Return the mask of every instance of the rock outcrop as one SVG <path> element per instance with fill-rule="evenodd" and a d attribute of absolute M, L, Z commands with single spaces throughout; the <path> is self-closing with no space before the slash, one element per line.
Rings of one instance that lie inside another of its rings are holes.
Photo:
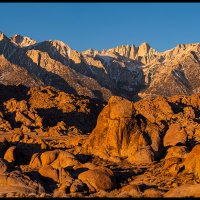
<path fill-rule="evenodd" d="M 93 192 L 103 190 L 109 190 L 113 189 L 115 185 L 114 182 L 114 175 L 112 171 L 108 169 L 104 168 L 96 168 L 87 171 L 80 174 L 79 174 L 78 178 L 84 183 L 87 185 L 91 192 Z"/>
<path fill-rule="evenodd" d="M 181 198 L 191 197 L 189 198 L 194 197 L 192 198 L 196 197 L 200 197 L 200 191 L 199 193 L 200 185 L 198 184 L 194 185 L 183 185 L 174 189 L 171 190 L 167 192 L 164 196 L 166 198 L 171 198 L 175 197 L 178 198 L 183 197 Z"/>
<path fill-rule="evenodd" d="M 88 152 L 99 156 L 105 159 L 119 161 L 125 159 L 133 163 L 150 163 L 156 160 L 163 158 L 167 152 L 167 157 L 176 157 L 185 158 L 188 152 L 187 147 L 191 148 L 194 143 L 198 141 L 198 134 L 199 126 L 198 122 L 199 118 L 199 102 L 200 96 L 196 94 L 191 96 L 185 97 L 179 96 L 171 98 L 158 97 L 154 99 L 145 99 L 135 103 L 121 97 L 113 96 L 98 116 L 97 125 L 89 137 L 88 141 L 84 145 L 85 152 Z M 190 109 L 189 113 L 185 111 Z"/>

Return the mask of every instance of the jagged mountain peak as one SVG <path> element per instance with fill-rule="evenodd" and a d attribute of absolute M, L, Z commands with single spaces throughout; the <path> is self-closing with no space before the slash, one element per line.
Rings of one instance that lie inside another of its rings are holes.
<path fill-rule="evenodd" d="M 32 45 L 27 48 L 30 50 L 36 50 L 48 53 L 50 57 L 56 60 L 58 60 L 63 63 L 66 64 L 68 63 L 68 58 L 69 60 L 70 53 L 72 50 L 68 45 L 63 42 L 59 40 L 45 40 L 47 41 L 40 42 Z"/>
<path fill-rule="evenodd" d="M 8 37 L 2 32 L 0 32 L 0 41 L 5 39 L 8 40 Z"/>
<path fill-rule="evenodd" d="M 11 37 L 10 36 L 11 41 L 18 45 L 18 46 L 23 47 L 29 46 L 37 43 L 38 42 L 29 37 L 20 35 L 21 34 L 16 34 L 14 35 Z"/>
<path fill-rule="evenodd" d="M 125 45 L 117 46 L 117 47 L 106 50 L 106 52 L 118 53 L 120 55 L 130 59 L 139 61 L 145 64 L 147 64 L 152 58 L 152 54 L 155 54 L 160 53 L 155 50 L 156 49 L 151 48 L 149 44 L 146 42 L 143 43 L 137 47 L 134 44 L 130 45 Z"/>
<path fill-rule="evenodd" d="M 55 50 L 61 55 L 64 57 L 68 57 L 70 53 L 70 52 L 72 49 L 71 47 L 62 41 L 58 40 L 48 40 L 44 42 L 44 45 L 47 45 L 47 48 L 56 48 L 52 51 L 56 51 Z M 47 50 L 48 52 L 48 49 Z"/>
<path fill-rule="evenodd" d="M 48 40 L 48 42 L 49 42 L 54 46 L 60 48 L 66 48 L 70 49 L 72 48 L 68 46 L 70 45 L 68 45 L 62 41 L 58 40 Z"/>
<path fill-rule="evenodd" d="M 139 47 L 140 48 L 144 48 L 148 50 L 151 48 L 149 44 L 146 42 L 144 42 L 140 44 Z"/>
<path fill-rule="evenodd" d="M 95 50 L 91 48 L 87 50 L 81 52 L 82 55 L 85 55 L 94 56 L 100 52 L 100 51 Z"/>
<path fill-rule="evenodd" d="M 148 43 L 145 42 L 141 44 L 138 49 L 138 54 L 139 56 L 143 56 L 147 55 L 151 47 L 150 46 Z"/>

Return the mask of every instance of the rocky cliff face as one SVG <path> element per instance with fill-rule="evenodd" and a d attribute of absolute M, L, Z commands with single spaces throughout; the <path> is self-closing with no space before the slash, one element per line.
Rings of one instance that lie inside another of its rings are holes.
<path fill-rule="evenodd" d="M 16 80 L 15 84 L 23 84 L 27 86 L 27 82 L 32 82 L 32 85 L 42 84 L 52 86 L 58 89 L 75 94 L 87 96 L 103 99 L 106 101 L 113 95 L 121 96 L 131 100 L 137 100 L 144 97 L 160 95 L 165 96 L 170 96 L 178 94 L 184 94 L 188 95 L 199 92 L 200 84 L 199 78 L 200 74 L 199 68 L 200 62 L 200 47 L 199 43 L 195 44 L 186 44 L 178 45 L 173 49 L 163 52 L 159 52 L 154 49 L 148 44 L 144 43 L 137 47 L 133 45 L 123 46 L 101 51 L 97 51 L 92 49 L 82 52 L 74 50 L 62 42 L 57 40 L 51 41 L 37 42 L 30 38 L 18 35 L 9 38 L 2 33 L 0 35 L 0 52 L 1 58 L 6 60 L 9 64 L 11 68 L 17 66 L 23 71 L 25 70 L 31 81 L 23 81 L 16 72 L 13 76 Z M 7 84 L 12 84 L 13 79 L 3 75 L 1 82 Z M 2 62 L 4 69 L 6 65 Z M 37 79 L 37 84 L 33 82 Z"/>
<path fill-rule="evenodd" d="M 97 155 L 105 159 L 114 161 L 127 160 L 133 163 L 149 163 L 164 158 L 167 152 L 166 151 L 176 146 L 180 146 L 185 148 L 192 149 L 199 141 L 199 132 L 200 128 L 199 124 L 200 94 L 195 94 L 191 96 L 175 96 L 167 98 L 161 97 L 157 97 L 153 99 L 144 99 L 135 103 L 119 97 L 111 97 L 107 106 L 106 105 L 100 114 L 99 113 L 97 124 L 95 128 L 91 134 L 87 143 L 85 143 L 85 148 L 87 152 Z"/>

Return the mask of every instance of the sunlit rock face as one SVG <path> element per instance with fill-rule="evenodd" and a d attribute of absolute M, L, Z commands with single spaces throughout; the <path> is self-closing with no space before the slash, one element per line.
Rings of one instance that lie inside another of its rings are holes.
<path fill-rule="evenodd" d="M 191 148 L 199 139 L 199 116 L 200 96 L 198 93 L 191 96 L 176 96 L 165 98 L 160 96 L 152 99 L 144 99 L 134 103 L 121 97 L 115 96 L 111 97 L 108 103 L 101 112 L 98 117 L 97 124 L 89 137 L 88 141 L 84 144 L 86 152 L 92 153 L 106 159 L 114 161 L 127 160 L 132 163 L 151 163 L 154 161 L 164 158 L 168 149 L 172 147 L 179 146 Z M 171 150 L 166 158 L 172 157 L 172 150 Z M 175 150 L 179 156 L 179 150 Z M 180 155 L 182 154 L 182 150 L 180 150 Z"/>
<path fill-rule="evenodd" d="M 32 45 L 38 42 L 28 37 L 25 37 L 18 34 L 16 34 L 10 38 L 10 40 L 21 47 L 24 47 Z"/>

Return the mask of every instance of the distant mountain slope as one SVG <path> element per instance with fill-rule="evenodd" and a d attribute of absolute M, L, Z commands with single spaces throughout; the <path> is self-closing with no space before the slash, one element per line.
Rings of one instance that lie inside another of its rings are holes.
<path fill-rule="evenodd" d="M 4 84 L 5 85 L 17 85 L 22 84 L 22 85 L 30 87 L 35 86 L 44 85 L 44 83 L 33 74 L 29 73 L 26 69 L 14 64 L 13 64 L 6 59 L 3 55 L 0 55 L 0 83 Z"/>

